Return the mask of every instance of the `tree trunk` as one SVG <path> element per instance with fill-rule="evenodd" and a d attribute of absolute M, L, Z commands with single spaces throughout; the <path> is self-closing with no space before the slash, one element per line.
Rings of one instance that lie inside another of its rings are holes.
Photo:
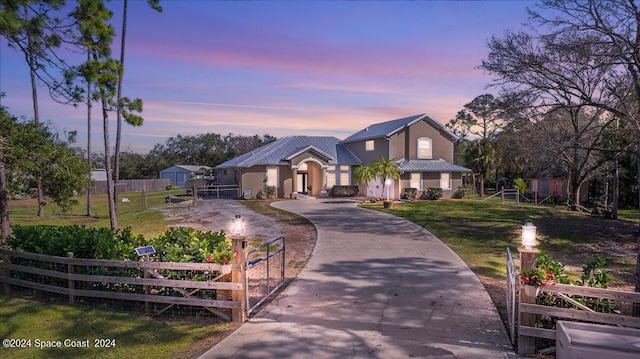
<path fill-rule="evenodd" d="M 480 173 L 479 175 L 480 187 L 480 198 L 483 199 L 484 197 L 484 192 L 485 194 L 484 187 L 484 173 Z"/>
<path fill-rule="evenodd" d="M 8 200 L 8 194 L 6 180 L 6 172 L 4 163 L 0 161 L 0 224 L 1 228 L 0 232 L 2 245 L 6 244 L 6 240 L 9 235 L 10 228 L 9 223 Z"/>
<path fill-rule="evenodd" d="M 100 88 L 102 107 L 103 123 L 105 158 L 105 165 L 107 181 L 107 190 L 109 213 L 111 229 L 114 233 L 118 230 L 117 215 L 115 205 L 114 189 L 111 162 L 110 149 L 109 130 L 108 107 L 106 95 L 104 89 Z"/>
<path fill-rule="evenodd" d="M 121 38 L 120 66 L 121 68 L 118 75 L 117 94 L 117 125 L 115 149 L 114 163 L 114 203 L 116 207 L 116 214 L 118 203 L 117 199 L 118 193 L 118 183 L 120 174 L 120 153 L 121 143 L 122 121 L 122 110 L 121 106 L 123 77 L 124 71 L 125 48 L 127 21 L 127 12 L 128 0 L 124 0 L 122 31 Z"/>
<path fill-rule="evenodd" d="M 92 162 L 91 153 L 91 113 L 92 109 L 91 90 L 91 80 L 87 77 L 87 96 L 86 98 L 87 104 L 87 160 L 89 171 L 89 175 L 91 179 Z M 87 210 L 86 215 L 91 218 L 92 214 L 92 186 L 88 186 L 87 191 Z M 91 50 L 87 49 L 87 62 L 91 61 L 90 60 L 90 51 Z"/>
<path fill-rule="evenodd" d="M 32 40 L 29 34 L 27 34 L 27 58 L 30 74 L 32 93 L 32 101 L 34 113 L 34 122 L 37 126 L 40 123 L 39 118 L 37 87 L 33 54 L 33 47 Z M 42 218 L 45 215 L 44 210 L 44 198 L 42 186 L 42 179 L 39 174 L 36 179 L 36 184 L 38 204 L 38 217 Z M 28 9 L 25 5 L 24 12 L 25 20 L 29 19 Z"/>

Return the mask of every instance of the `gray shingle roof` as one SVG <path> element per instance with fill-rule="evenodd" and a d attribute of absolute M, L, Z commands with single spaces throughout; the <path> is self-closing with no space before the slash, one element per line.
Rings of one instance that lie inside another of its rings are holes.
<path fill-rule="evenodd" d="M 286 163 L 287 159 L 302 151 L 309 149 L 314 149 L 324 156 L 328 157 L 330 164 L 361 164 L 361 161 L 349 150 L 345 146 L 340 144 L 340 140 L 334 137 L 326 136 L 290 136 L 285 137 L 225 162 L 215 167 L 218 168 L 247 168 L 256 165 L 277 165 Z"/>
<path fill-rule="evenodd" d="M 417 115 L 408 117 L 375 124 L 374 124 L 346 138 L 343 142 L 346 143 L 371 139 L 390 136 L 406 127 L 410 126 L 419 121 L 424 120 L 428 122 L 437 129 L 439 129 L 449 136 L 452 141 L 458 138 L 441 124 L 430 117 L 426 114 Z"/>
<path fill-rule="evenodd" d="M 471 170 L 465 167 L 461 166 L 448 162 L 444 160 L 402 160 L 398 162 L 398 164 L 400 169 L 404 172 L 470 172 Z"/>

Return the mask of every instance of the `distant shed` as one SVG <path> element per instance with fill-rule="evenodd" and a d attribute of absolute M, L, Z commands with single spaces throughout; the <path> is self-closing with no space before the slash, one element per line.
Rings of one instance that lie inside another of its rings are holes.
<path fill-rule="evenodd" d="M 207 166 L 187 165 L 175 165 L 160 171 L 160 179 L 169 179 L 171 184 L 176 185 L 174 186 L 184 187 L 187 181 L 192 178 L 196 178 L 204 176 L 206 171 L 212 170 L 212 167 Z"/>

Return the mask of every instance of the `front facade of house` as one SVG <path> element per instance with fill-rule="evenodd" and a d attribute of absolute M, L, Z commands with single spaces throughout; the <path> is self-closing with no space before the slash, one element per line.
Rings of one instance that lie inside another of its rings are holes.
<path fill-rule="evenodd" d="M 238 184 L 245 198 L 255 198 L 261 192 L 275 189 L 274 196 L 291 199 L 301 193 L 316 196 L 325 196 L 334 185 L 354 185 L 351 174 L 357 166 L 369 164 L 381 156 L 396 160 L 402 173 L 401 178 L 390 185 L 389 198 L 397 199 L 404 188 L 415 188 L 421 191 L 430 188 L 442 188 L 443 198 L 447 198 L 462 185 L 462 174 L 471 171 L 464 167 L 453 164 L 453 142 L 456 138 L 446 128 L 425 114 L 371 125 L 341 141 L 334 137 L 294 136 L 286 137 L 226 162 L 216 167 L 221 184 Z M 360 195 L 382 197 L 383 183 L 378 179 L 368 185 L 360 186 Z M 367 193 L 369 187 L 376 193 Z"/>

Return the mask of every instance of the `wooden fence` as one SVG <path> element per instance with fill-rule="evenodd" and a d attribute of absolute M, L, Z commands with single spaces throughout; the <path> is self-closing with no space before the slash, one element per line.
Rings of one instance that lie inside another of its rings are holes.
<path fill-rule="evenodd" d="M 640 318 L 633 315 L 634 306 L 640 303 L 640 293 L 597 288 L 557 284 L 556 286 L 549 285 L 540 288 L 540 294 L 536 297 L 536 304 L 519 302 L 518 309 L 518 342 L 521 343 L 521 339 L 532 338 L 538 338 L 556 340 L 556 333 L 555 324 L 557 320 L 564 320 L 586 322 L 635 328 L 640 328 Z M 535 326 L 523 325 L 523 323 L 535 323 Z M 532 321 L 526 320 L 526 316 L 536 319 Z M 524 294 L 520 285 L 521 299 Z M 519 354 L 529 354 L 521 352 L 519 343 Z"/>
<path fill-rule="evenodd" d="M 120 193 L 153 191 L 164 190 L 170 183 L 170 179 L 132 179 L 128 180 L 118 180 L 118 190 Z M 95 182 L 91 192 L 94 194 L 102 194 L 107 193 L 107 182 L 103 181 Z"/>
<path fill-rule="evenodd" d="M 158 314 L 176 305 L 181 305 L 202 307 L 225 320 L 244 321 L 246 317 L 246 294 L 244 283 L 244 254 L 234 257 L 231 275 L 222 275 L 220 266 L 212 263 L 186 263 L 135 261 L 121 261 L 73 258 L 71 252 L 67 258 L 15 251 L 0 247 L 1 260 L 0 265 L 0 280 L 7 295 L 11 290 L 11 286 L 24 287 L 68 296 L 70 304 L 76 301 L 76 297 L 84 297 L 144 302 L 146 315 Z M 150 303 L 158 303 L 164 305 L 153 313 L 150 308 Z"/>

